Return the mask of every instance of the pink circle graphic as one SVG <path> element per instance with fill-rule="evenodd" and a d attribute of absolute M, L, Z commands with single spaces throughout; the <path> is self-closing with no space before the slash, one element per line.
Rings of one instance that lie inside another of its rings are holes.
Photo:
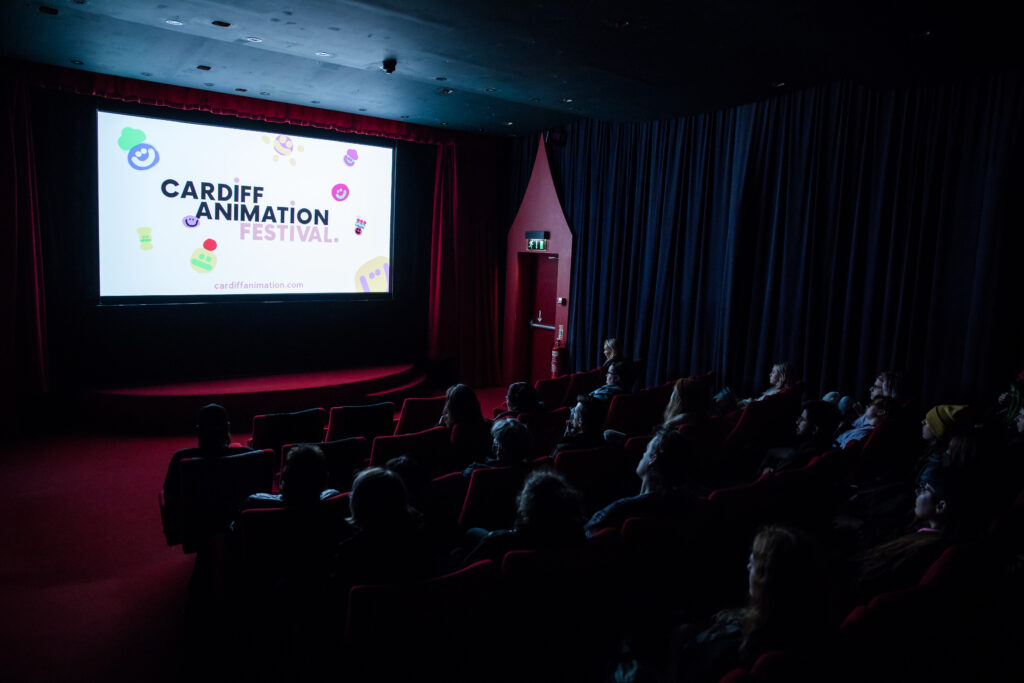
<path fill-rule="evenodd" d="M 348 186 L 342 183 L 339 183 L 332 188 L 331 194 L 333 198 L 337 201 L 342 201 L 348 198 L 349 194 L 349 190 Z"/>

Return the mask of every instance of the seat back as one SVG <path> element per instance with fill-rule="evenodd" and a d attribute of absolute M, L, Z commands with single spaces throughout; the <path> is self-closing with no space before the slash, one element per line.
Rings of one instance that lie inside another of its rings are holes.
<path fill-rule="evenodd" d="M 398 422 L 394 431 L 394 435 L 400 435 L 424 431 L 438 425 L 446 399 L 445 395 L 427 398 L 411 397 L 404 400 Z"/>
<path fill-rule="evenodd" d="M 244 506 L 247 497 L 254 493 L 271 491 L 277 469 L 278 457 L 273 450 L 265 449 L 241 454 L 210 458 L 191 458 L 182 460 L 180 464 L 181 479 L 182 545 L 185 553 L 194 552 L 200 544 L 215 534 L 222 532 Z"/>
<path fill-rule="evenodd" d="M 512 528 L 516 514 L 516 496 L 522 487 L 524 479 L 524 471 L 510 468 L 481 468 L 473 471 L 470 478 L 464 502 L 459 517 L 459 526 L 464 529 L 475 527 L 491 530 Z"/>
<path fill-rule="evenodd" d="M 434 476 L 445 474 L 455 469 L 450 458 L 450 434 L 447 428 L 439 426 L 419 432 L 390 436 L 375 437 L 371 448 L 370 465 L 374 467 L 384 467 L 389 459 L 402 455 L 411 455 Z"/>
<path fill-rule="evenodd" d="M 578 395 L 586 395 L 604 385 L 606 376 L 606 372 L 602 368 L 570 374 L 569 384 L 566 390 L 566 394 L 563 398 L 563 404 L 568 406 L 575 405 Z"/>
<path fill-rule="evenodd" d="M 566 395 L 570 380 L 570 375 L 563 375 L 555 378 L 536 380 L 534 386 L 538 394 L 539 399 L 546 406 L 548 410 L 553 410 L 561 406 L 565 403 Z"/>
<path fill-rule="evenodd" d="M 262 414 L 252 417 L 252 435 L 248 445 L 256 450 L 271 449 L 279 453 L 283 444 L 294 443 L 317 443 L 324 440 L 324 429 L 327 419 L 327 411 L 322 407 L 287 413 Z"/>
<path fill-rule="evenodd" d="M 394 585 L 356 585 L 349 590 L 345 642 L 347 658 L 346 674 L 352 674 L 353 680 L 419 680 L 425 672 L 445 672 L 446 680 L 474 680 L 473 672 L 486 662 L 487 647 L 493 644 L 493 633 L 490 625 L 491 599 L 496 584 L 498 569 L 494 562 L 485 560 L 429 581 Z"/>
<path fill-rule="evenodd" d="M 589 516 L 619 498 L 635 495 L 638 491 L 640 482 L 635 473 L 636 463 L 632 464 L 621 447 L 606 446 L 599 448 L 561 451 L 555 455 L 554 469 L 565 477 L 568 482 L 582 493 L 585 514 Z"/>
<path fill-rule="evenodd" d="M 363 437 L 370 440 L 377 436 L 393 434 L 395 429 L 394 415 L 395 411 L 395 404 L 391 402 L 383 402 L 367 405 L 331 407 L 325 441 L 333 441 L 351 437 Z"/>
<path fill-rule="evenodd" d="M 528 414 L 524 413 L 518 417 L 519 421 L 527 425 L 533 437 L 535 453 L 538 457 L 548 456 L 564 434 L 566 426 L 570 416 L 570 408 L 562 407 L 555 410 L 544 413 Z"/>

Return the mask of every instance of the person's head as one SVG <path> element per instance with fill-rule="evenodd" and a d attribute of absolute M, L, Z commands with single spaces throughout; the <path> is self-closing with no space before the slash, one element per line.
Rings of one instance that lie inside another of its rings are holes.
<path fill-rule="evenodd" d="M 606 384 L 618 386 L 624 388 L 627 381 L 628 368 L 625 361 L 617 360 L 609 363 L 606 374 Z"/>
<path fill-rule="evenodd" d="M 585 434 L 593 434 L 601 431 L 604 419 L 604 410 L 601 402 L 591 396 L 580 395 L 575 406 L 570 411 L 569 423 L 574 432 Z"/>
<path fill-rule="evenodd" d="M 198 412 L 196 422 L 196 428 L 199 448 L 204 450 L 224 448 L 230 444 L 230 424 L 226 409 L 218 404 L 212 403 L 202 407 Z"/>
<path fill-rule="evenodd" d="M 790 386 L 793 382 L 795 378 L 795 373 L 793 367 L 788 361 L 780 361 L 773 364 L 769 377 L 769 382 L 772 387 L 779 389 Z"/>
<path fill-rule="evenodd" d="M 903 382 L 902 375 L 898 372 L 890 370 L 886 370 L 879 373 L 869 391 L 869 398 L 873 400 L 880 397 L 886 397 L 898 400 L 902 398 L 903 388 Z"/>
<path fill-rule="evenodd" d="M 968 427 L 973 424 L 973 417 L 968 405 L 952 405 L 944 404 L 935 406 L 927 412 L 922 422 L 922 438 L 929 443 L 933 443 L 949 439 L 956 433 Z"/>
<path fill-rule="evenodd" d="M 501 462 L 509 464 L 515 464 L 525 462 L 533 453 L 533 438 L 527 426 L 515 419 L 507 418 L 495 423 L 491 428 L 492 444 L 492 452 L 494 457 Z"/>
<path fill-rule="evenodd" d="M 796 436 L 803 438 L 813 438 L 823 435 L 832 436 L 842 418 L 841 414 L 835 404 L 822 400 L 811 400 L 803 404 L 801 413 L 796 423 Z"/>
<path fill-rule="evenodd" d="M 707 383 L 690 378 L 680 378 L 675 383 L 665 411 L 663 421 L 667 422 L 681 414 L 689 413 L 704 414 L 709 410 L 711 399 L 710 388 Z"/>
<path fill-rule="evenodd" d="M 865 418 L 868 423 L 876 426 L 885 422 L 893 418 L 898 407 L 894 400 L 886 397 L 879 397 L 872 401 L 865 412 Z"/>
<path fill-rule="evenodd" d="M 537 410 L 539 406 L 539 397 L 534 387 L 526 382 L 515 382 L 508 387 L 506 398 L 506 402 L 509 412 L 516 414 L 526 412 L 533 412 Z"/>
<path fill-rule="evenodd" d="M 917 485 L 914 512 L 916 519 L 935 528 L 941 528 L 947 526 L 950 515 L 956 511 L 959 489 L 956 479 L 956 473 L 946 468 L 938 468 L 927 473 Z"/>
<path fill-rule="evenodd" d="M 649 443 L 635 471 L 644 483 L 643 490 L 649 492 L 665 492 L 685 486 L 696 473 L 694 470 L 696 462 L 691 443 L 682 433 L 675 429 L 663 427 L 659 429 Z"/>
<path fill-rule="evenodd" d="M 822 557 L 816 544 L 801 532 L 784 526 L 772 525 L 760 530 L 754 539 L 748 563 L 748 587 L 749 599 L 745 629 L 748 639 L 752 632 L 768 629 L 801 629 L 814 628 L 812 614 L 819 614 L 823 602 L 821 592 L 823 569 L 821 565 Z"/>
<path fill-rule="evenodd" d="M 288 506 L 311 506 L 319 503 L 321 492 L 327 488 L 329 475 L 326 460 L 320 448 L 311 444 L 301 444 L 292 447 L 289 451 L 281 473 L 280 489 L 283 502 Z"/>
<path fill-rule="evenodd" d="M 620 357 L 620 348 L 618 339 L 614 337 L 611 337 L 604 340 L 602 350 L 604 356 L 606 360 L 609 360 Z"/>
<path fill-rule="evenodd" d="M 411 518 L 408 503 L 407 494 L 403 481 L 395 472 L 380 467 L 372 467 L 361 472 L 354 480 L 350 500 L 351 516 L 348 520 L 356 527 L 365 531 L 385 531 L 402 527 L 408 524 Z"/>
<path fill-rule="evenodd" d="M 532 472 L 526 479 L 522 489 L 517 498 L 517 514 L 516 527 L 521 528 L 530 528 L 539 532 L 557 535 L 565 533 L 581 533 L 583 524 L 581 496 L 560 474 L 547 470 Z"/>
<path fill-rule="evenodd" d="M 409 455 L 401 455 L 387 461 L 385 465 L 386 469 L 397 474 L 405 486 L 408 500 L 410 505 L 421 509 L 431 484 L 430 472 L 415 458 Z"/>
<path fill-rule="evenodd" d="M 478 399 L 472 388 L 464 384 L 458 384 L 450 386 L 446 393 L 446 400 L 442 414 L 444 425 L 450 428 L 456 424 L 481 422 L 483 419 Z"/>
<path fill-rule="evenodd" d="M 1015 425 L 1018 433 L 1024 434 L 1024 409 L 1018 411 L 1015 420 Z"/>

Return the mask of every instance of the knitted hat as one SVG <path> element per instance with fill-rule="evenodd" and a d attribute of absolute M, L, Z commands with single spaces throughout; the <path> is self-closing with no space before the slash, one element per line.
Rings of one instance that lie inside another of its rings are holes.
<path fill-rule="evenodd" d="M 969 406 L 963 405 L 947 405 L 937 405 L 927 412 L 925 419 L 932 433 L 938 438 L 942 438 L 951 429 L 971 425 L 974 421 Z"/>

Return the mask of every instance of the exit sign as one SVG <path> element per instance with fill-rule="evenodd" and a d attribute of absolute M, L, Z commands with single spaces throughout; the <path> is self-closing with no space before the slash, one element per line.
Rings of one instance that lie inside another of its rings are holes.
<path fill-rule="evenodd" d="M 548 240 L 544 239 L 535 238 L 527 240 L 527 250 L 546 250 L 546 244 Z"/>

